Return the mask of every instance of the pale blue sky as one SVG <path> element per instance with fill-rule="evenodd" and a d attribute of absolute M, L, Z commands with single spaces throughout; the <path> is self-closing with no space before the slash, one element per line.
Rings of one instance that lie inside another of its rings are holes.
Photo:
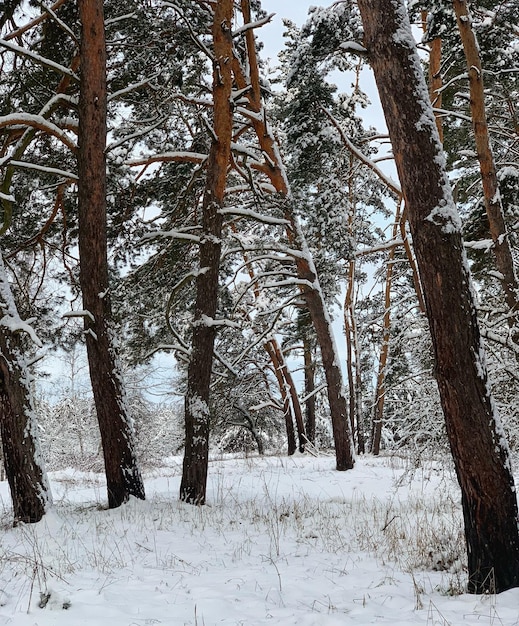
<path fill-rule="evenodd" d="M 262 0 L 262 8 L 269 13 L 274 13 L 276 14 L 270 23 L 264 26 L 256 32 L 258 36 L 264 43 L 266 47 L 264 56 L 273 58 L 275 60 L 277 52 L 281 51 L 283 44 L 283 39 L 282 35 L 284 28 L 282 22 L 283 18 L 288 18 L 300 26 L 306 21 L 309 6 L 328 6 L 332 3 L 325 1 L 321 2 L 308 0 Z"/>

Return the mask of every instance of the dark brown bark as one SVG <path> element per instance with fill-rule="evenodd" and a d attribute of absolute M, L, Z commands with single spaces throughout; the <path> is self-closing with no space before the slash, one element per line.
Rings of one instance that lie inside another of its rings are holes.
<path fill-rule="evenodd" d="M 0 327 L 0 428 L 3 450 L 3 459 L 12 499 L 15 525 L 19 522 L 29 523 L 38 522 L 43 516 L 50 499 L 50 494 L 39 451 L 33 402 L 22 351 L 22 338 L 4 327 Z"/>
<path fill-rule="evenodd" d="M 477 155 L 480 168 L 485 206 L 498 270 L 502 276 L 501 281 L 506 303 L 513 315 L 507 318 L 511 327 L 515 326 L 517 322 L 519 288 L 505 222 L 496 169 L 490 139 L 486 114 L 483 70 L 477 41 L 472 26 L 472 17 L 465 0 L 454 0 L 453 4 L 466 59 L 469 79 L 471 114 Z M 513 337 L 515 343 L 519 343 L 519 332 L 516 328 Z"/>
<path fill-rule="evenodd" d="M 351 430 L 349 425 L 347 401 L 344 394 L 342 373 L 340 368 L 329 316 L 320 287 L 317 273 L 294 209 L 284 168 L 281 162 L 275 139 L 269 129 L 266 120 L 266 115 L 253 115 L 250 120 L 262 149 L 269 159 L 263 170 L 280 196 L 285 199 L 283 207 L 284 215 L 290 225 L 287 229 L 289 244 L 304 252 L 295 258 L 298 278 L 303 282 L 302 291 L 313 323 L 321 353 L 322 362 L 325 373 L 336 455 L 336 466 L 339 471 L 350 469 L 354 466 L 354 454 Z M 255 114 L 263 111 L 258 73 L 258 64 L 253 32 L 250 28 L 246 33 L 247 50 L 250 72 L 251 89 L 245 94 L 248 99 L 248 106 Z M 233 66 L 234 76 L 239 90 L 249 86 L 245 73 L 238 58 L 234 56 Z M 240 0 L 245 23 L 250 22 L 250 8 L 248 0 Z"/>
<path fill-rule="evenodd" d="M 424 293 L 435 354 L 437 379 L 449 439 L 461 491 L 468 556 L 469 592 L 501 591 L 519 585 L 519 540 L 516 496 L 507 447 L 490 394 L 484 355 L 463 247 L 459 220 L 446 173 L 443 154 L 404 3 L 393 0 L 358 0 L 363 22 L 367 54 L 373 69 L 391 139 L 406 206 Z"/>
<path fill-rule="evenodd" d="M 211 147 L 207 167 L 207 176 L 202 209 L 203 213 L 200 249 L 200 272 L 197 277 L 195 310 L 193 326 L 192 348 L 188 369 L 187 391 L 185 401 L 185 430 L 186 438 L 180 494 L 180 500 L 199 505 L 205 504 L 208 461 L 209 439 L 209 396 L 216 327 L 213 323 L 217 309 L 221 247 L 222 215 L 219 210 L 223 206 L 229 161 L 232 131 L 232 113 L 230 105 L 232 82 L 231 65 L 232 53 L 232 32 L 233 0 L 218 0 L 214 7 L 213 29 L 214 55 L 213 88 L 214 116 L 214 140 Z"/>
<path fill-rule="evenodd" d="M 105 157 L 106 135 L 106 60 L 103 9 L 103 0 L 78 0 L 82 27 L 79 114 L 78 161 L 78 190 L 80 281 L 85 312 L 84 323 L 90 375 L 102 442 L 106 475 L 109 508 L 117 507 L 132 496 L 144 499 L 144 489 L 134 450 L 133 431 L 124 396 L 124 392 L 111 323 L 112 319 L 108 275 L 106 220 L 106 166 Z"/>

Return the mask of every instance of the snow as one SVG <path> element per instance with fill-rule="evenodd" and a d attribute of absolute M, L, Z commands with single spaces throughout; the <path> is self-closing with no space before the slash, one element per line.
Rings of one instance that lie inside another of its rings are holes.
<path fill-rule="evenodd" d="M 461 562 L 463 548 L 458 488 L 451 469 L 431 460 L 418 470 L 399 458 L 360 457 L 353 471 L 335 472 L 331 456 L 285 458 L 214 459 L 210 464 L 207 505 L 199 508 L 178 501 L 182 459 L 176 458 L 146 476 L 147 502 L 134 500 L 113 511 L 104 510 L 104 483 L 100 475 L 69 470 L 50 474 L 56 504 L 39 524 L 8 528 L 9 511 L 4 509 L 0 595 L 0 623 L 15 626 L 67 626 L 71 624 L 120 626 L 152 624 L 191 625 L 274 625 L 331 626 L 347 624 L 445 624 L 514 625 L 519 618 L 519 588 L 496 596 L 454 595 L 466 582 Z M 8 508 L 7 483 L 0 483 L 3 506 Z"/>

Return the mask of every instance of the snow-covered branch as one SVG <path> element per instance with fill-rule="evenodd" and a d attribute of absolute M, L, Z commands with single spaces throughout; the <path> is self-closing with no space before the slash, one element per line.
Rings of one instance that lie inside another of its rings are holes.
<path fill-rule="evenodd" d="M 346 41 L 339 44 L 339 49 L 344 52 L 351 53 L 360 56 L 367 56 L 367 50 L 362 45 L 355 41 Z"/>
<path fill-rule="evenodd" d="M 68 76 L 76 81 L 80 81 L 78 75 L 70 69 L 62 65 L 25 48 L 12 43 L 5 39 L 0 39 L 0 46 L 14 53 L 27 58 L 41 65 L 64 75 Z"/>
<path fill-rule="evenodd" d="M 83 318 L 87 317 L 93 322 L 95 322 L 95 318 L 93 314 L 89 311 L 85 309 L 83 310 L 74 310 L 63 313 L 62 318 L 71 318 L 78 317 Z"/>
<path fill-rule="evenodd" d="M 105 26 L 109 26 L 116 23 L 129 19 L 138 19 L 137 13 L 133 12 L 132 13 L 124 14 L 113 18 L 107 19 L 105 21 Z"/>
<path fill-rule="evenodd" d="M 192 322 L 193 327 L 201 326 L 206 327 L 226 327 L 238 329 L 242 329 L 241 328 L 240 324 L 224 318 L 220 319 L 215 319 L 210 317 L 206 315 L 202 315 L 200 318 Z"/>
<path fill-rule="evenodd" d="M 157 230 L 143 235 L 140 241 L 141 243 L 145 241 L 160 238 L 171 238 L 182 241 L 189 241 L 195 243 L 200 243 L 201 240 L 199 236 L 193 235 L 189 233 L 184 232 L 180 230 L 168 230 L 170 231 Z"/>
<path fill-rule="evenodd" d="M 128 142 L 141 137 L 148 135 L 152 131 L 163 123 L 165 118 L 160 118 L 154 123 L 140 130 L 130 134 L 122 137 L 112 142 L 108 145 L 106 149 L 106 154 L 118 147 Z"/>
<path fill-rule="evenodd" d="M 225 208 L 218 211 L 224 215 L 228 215 L 250 217 L 250 218 L 263 223 L 273 225 L 281 225 L 285 226 L 290 224 L 289 220 L 267 216 L 265 215 L 249 209 L 229 208 Z"/>
<path fill-rule="evenodd" d="M 121 96 L 131 92 L 135 90 L 148 85 L 154 79 L 160 76 L 160 72 L 158 72 L 138 82 L 128 85 L 124 88 L 112 93 L 108 97 L 108 103 L 116 99 Z"/>
<path fill-rule="evenodd" d="M 365 248 L 355 251 L 355 257 L 360 257 L 385 251 L 404 245 L 404 241 L 398 238 L 369 248 Z"/>
<path fill-rule="evenodd" d="M 258 28 L 268 23 L 272 20 L 276 13 L 272 13 L 261 19 L 254 22 L 247 23 L 235 30 L 232 34 L 233 37 L 236 37 L 252 29 Z"/>
<path fill-rule="evenodd" d="M 68 180 L 74 181 L 78 178 L 76 174 L 61 169 L 48 166 L 43 166 L 38 164 L 27 162 L 14 160 L 10 160 L 9 165 L 19 168 L 40 171 L 45 173 L 52 174 L 62 177 Z"/>
<path fill-rule="evenodd" d="M 64 131 L 60 128 L 40 115 L 25 113 L 13 113 L 4 116 L 0 116 L 0 128 L 21 126 L 24 127 L 32 127 L 43 131 L 53 136 L 59 140 L 70 149 L 75 152 L 77 146 Z"/>
<path fill-rule="evenodd" d="M 175 152 L 167 152 L 139 159 L 133 159 L 127 162 L 126 164 L 132 167 L 145 165 L 147 166 L 153 163 L 168 162 L 175 162 L 200 164 L 207 160 L 208 155 L 200 153 L 185 151 L 177 151 Z"/>
<path fill-rule="evenodd" d="M 23 34 L 49 17 L 49 13 L 43 13 L 26 24 L 18 28 L 7 35 L 6 34 L 5 40 L 17 39 Z M 67 0 L 57 0 L 50 8 L 53 12 L 57 10 L 60 6 L 64 4 Z M 45 8 L 48 10 L 48 7 Z"/>
<path fill-rule="evenodd" d="M 31 324 L 35 320 L 33 318 L 24 321 L 20 317 L 7 277 L 7 273 L 1 253 L 0 254 L 0 309 L 2 316 L 0 320 L 0 325 L 13 333 L 24 332 L 28 335 L 32 341 L 40 349 L 43 345 Z"/>
<path fill-rule="evenodd" d="M 434 113 L 443 117 L 453 117 L 472 123 L 472 118 L 462 113 L 456 111 L 452 111 L 436 107 L 432 109 Z"/>
<path fill-rule="evenodd" d="M 400 186 L 388 176 L 370 159 L 359 150 L 350 140 L 346 135 L 339 123 L 335 118 L 325 107 L 321 107 L 321 109 L 326 115 L 338 132 L 344 145 L 351 153 L 376 174 L 379 179 L 394 193 L 398 196 L 402 194 Z"/>

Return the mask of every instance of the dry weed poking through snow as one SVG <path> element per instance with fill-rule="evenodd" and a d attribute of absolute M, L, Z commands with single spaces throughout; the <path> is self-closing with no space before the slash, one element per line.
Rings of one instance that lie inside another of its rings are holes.
<path fill-rule="evenodd" d="M 505 625 L 519 624 L 519 589 L 497 596 L 471 596 L 462 594 L 465 582 L 464 551 L 458 490 L 451 470 L 433 462 L 420 469 L 411 469 L 403 459 L 360 457 L 353 471 L 336 473 L 331 457 L 309 458 L 298 456 L 291 458 L 220 459 L 211 462 L 207 506 L 197 508 L 177 501 L 181 459 L 170 459 L 166 467 L 147 476 L 147 502 L 133 501 L 112 512 L 102 509 L 104 486 L 100 475 L 60 472 L 50 475 L 57 505 L 39 524 L 11 528 L 6 483 L 1 483 L 3 539 L 0 550 L 0 626 L 86 626 L 103 623 L 111 626 L 170 625 L 232 625 L 289 624 L 331 626 L 348 624 Z"/>

